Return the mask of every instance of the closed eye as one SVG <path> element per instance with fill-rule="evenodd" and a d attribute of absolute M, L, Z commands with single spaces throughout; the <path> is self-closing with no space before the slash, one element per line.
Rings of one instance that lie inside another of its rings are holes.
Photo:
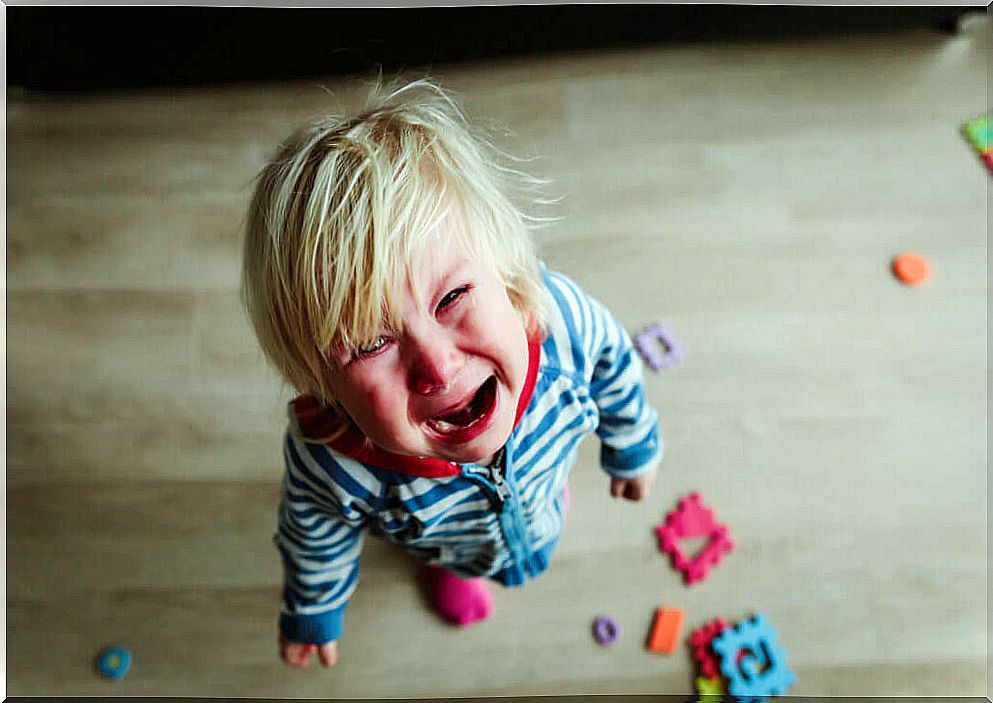
<path fill-rule="evenodd" d="M 439 314 L 454 304 L 465 294 L 472 288 L 468 284 L 449 291 L 441 300 L 436 309 L 436 314 Z"/>

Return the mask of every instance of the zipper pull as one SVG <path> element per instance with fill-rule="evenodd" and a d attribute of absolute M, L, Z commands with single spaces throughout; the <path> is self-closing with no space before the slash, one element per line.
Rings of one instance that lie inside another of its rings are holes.
<path fill-rule="evenodd" d="M 503 471 L 505 455 L 505 449 L 502 447 L 496 461 L 494 461 L 490 468 L 493 483 L 496 488 L 501 500 L 505 500 L 510 494 L 509 487 L 505 480 Z"/>

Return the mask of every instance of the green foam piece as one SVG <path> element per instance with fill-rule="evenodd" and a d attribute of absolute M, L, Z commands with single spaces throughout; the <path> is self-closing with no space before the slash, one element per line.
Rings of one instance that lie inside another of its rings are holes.
<path fill-rule="evenodd" d="M 993 127 L 989 114 L 972 120 L 968 122 L 964 125 L 964 130 L 968 138 L 975 148 L 981 152 L 986 152 L 989 148 Z"/>

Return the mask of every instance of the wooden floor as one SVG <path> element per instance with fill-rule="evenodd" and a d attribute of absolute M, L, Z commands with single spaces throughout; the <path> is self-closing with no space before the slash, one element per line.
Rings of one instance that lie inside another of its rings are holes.
<path fill-rule="evenodd" d="M 735 621 L 761 611 L 776 626 L 800 695 L 987 694 L 986 261 L 989 176 L 958 130 L 964 121 L 986 111 L 990 25 L 981 22 L 955 36 L 924 32 L 769 43 L 680 45 L 439 68 L 433 74 L 463 98 L 469 114 L 515 132 L 504 144 L 539 158 L 532 170 L 553 180 L 563 219 L 540 234 L 543 256 L 608 304 L 631 332 L 659 320 L 667 323 L 687 347 L 685 363 L 647 378 L 669 448 L 657 489 L 644 505 L 612 502 L 590 439 L 572 475 L 573 512 L 550 571 L 525 589 L 497 591 L 495 618 L 465 633 L 440 623 L 421 600 L 409 559 L 370 539 L 335 670 L 289 671 L 276 658 L 275 630 L 280 574 L 273 544 L 284 405 L 290 394 L 265 367 L 238 303 L 240 229 L 252 178 L 281 137 L 300 120 L 354 100 L 358 85 L 338 80 L 77 96 L 8 93 L 7 694 L 16 695 L 107 695 L 303 697 L 434 696 L 581 693 L 692 693 L 693 670 L 687 647 L 668 657 L 643 647 L 656 606 L 683 607 L 689 628 L 719 616 Z M 706 582 L 687 588 L 655 546 L 651 528 L 691 490 L 698 490 L 731 530 L 737 548 Z M 933 280 L 922 288 L 903 288 L 888 272 L 890 258 L 903 250 L 921 251 L 933 265 Z M 136 659 L 129 677 L 112 685 L 95 676 L 92 657 L 108 642 L 128 646 Z M 615 649 L 598 648 L 589 632 L 599 613 L 615 615 L 625 632 Z"/>

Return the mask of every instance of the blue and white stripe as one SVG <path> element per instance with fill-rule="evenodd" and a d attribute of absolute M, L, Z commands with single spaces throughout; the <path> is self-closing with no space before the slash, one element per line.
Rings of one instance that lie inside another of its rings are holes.
<path fill-rule="evenodd" d="M 340 637 L 346 605 L 358 582 L 358 560 L 365 531 L 463 576 L 485 575 L 508 585 L 518 585 L 544 571 L 563 525 L 563 488 L 583 438 L 595 432 L 601 441 L 601 464 L 608 475 L 634 478 L 655 469 L 663 454 L 657 413 L 646 401 L 642 380 L 642 366 L 626 332 L 604 308 L 563 275 L 544 270 L 549 316 L 533 398 L 507 443 L 503 466 L 504 488 L 496 483 L 491 469 L 467 463 L 459 475 L 436 478 L 418 477 L 364 464 L 325 445 L 308 443 L 290 430 L 285 439 L 286 472 L 275 540 L 286 572 L 279 628 L 290 641 L 323 643 Z"/>

